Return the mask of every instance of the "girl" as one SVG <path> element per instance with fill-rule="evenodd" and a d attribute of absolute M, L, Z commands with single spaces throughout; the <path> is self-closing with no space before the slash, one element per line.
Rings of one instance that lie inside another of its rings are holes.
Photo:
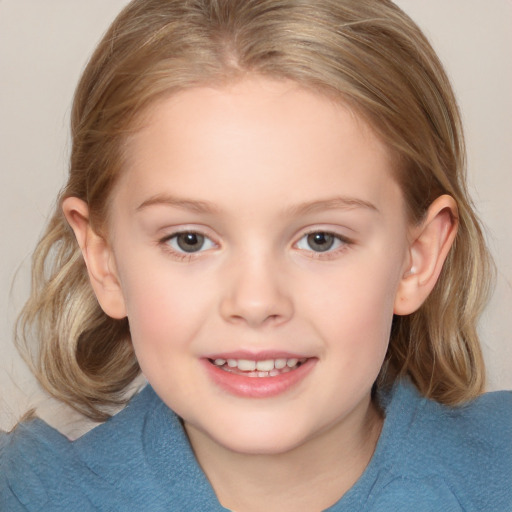
<path fill-rule="evenodd" d="M 119 15 L 96 50 L 77 88 L 72 117 L 73 143 L 69 179 L 34 257 L 34 290 L 19 320 L 19 341 L 27 354 L 32 336 L 39 344 L 27 358 L 41 383 L 54 396 L 95 420 L 107 420 L 109 408 L 123 402 L 130 385 L 141 371 L 149 384 L 119 413 L 73 443 L 39 419 L 28 420 L 0 438 L 0 510 L 100 510 L 267 511 L 511 510 L 512 502 L 512 398 L 507 392 L 482 395 L 484 372 L 475 323 L 486 297 L 490 266 L 487 253 L 463 180 L 464 149 L 459 117 L 452 91 L 436 55 L 414 23 L 388 0 L 135 0 Z"/>

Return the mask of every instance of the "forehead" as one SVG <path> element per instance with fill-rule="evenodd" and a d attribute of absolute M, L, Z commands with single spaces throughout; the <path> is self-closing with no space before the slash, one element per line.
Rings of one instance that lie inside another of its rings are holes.
<path fill-rule="evenodd" d="M 125 168 L 119 183 L 119 191 L 130 191 L 131 200 L 137 201 L 165 191 L 206 200 L 230 198 L 232 203 L 246 204 L 244 193 L 251 191 L 256 202 L 258 192 L 267 199 L 274 197 L 283 203 L 285 190 L 290 200 L 307 201 L 313 196 L 356 194 L 362 201 L 375 202 L 383 201 L 388 186 L 396 188 L 393 178 L 393 163 L 388 150 L 364 120 L 344 104 L 290 82 L 253 78 L 222 87 L 199 87 L 177 93 L 156 103 L 145 115 L 142 128 L 128 140 Z"/>

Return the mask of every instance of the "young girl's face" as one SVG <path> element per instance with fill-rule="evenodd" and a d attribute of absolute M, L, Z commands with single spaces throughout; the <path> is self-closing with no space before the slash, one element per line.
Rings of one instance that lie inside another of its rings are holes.
<path fill-rule="evenodd" d="M 109 231 L 113 259 L 136 353 L 145 376 L 165 403 L 182 417 L 187 429 L 224 448 L 245 453 L 281 453 L 336 431 L 347 438 L 363 426 L 372 407 L 369 393 L 384 360 L 399 284 L 409 264 L 408 228 L 402 194 L 393 177 L 393 164 L 385 147 L 359 117 L 341 105 L 291 83 L 252 78 L 223 88 L 197 88 L 176 94 L 154 106 L 143 129 L 129 141 L 126 169 L 113 193 Z"/>

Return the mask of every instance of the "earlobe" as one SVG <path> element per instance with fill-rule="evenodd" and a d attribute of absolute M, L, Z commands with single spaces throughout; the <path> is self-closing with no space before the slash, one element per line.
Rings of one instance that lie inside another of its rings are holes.
<path fill-rule="evenodd" d="M 395 298 L 394 313 L 398 315 L 408 315 L 417 310 L 424 302 L 436 284 L 447 256 L 455 238 L 458 226 L 458 212 L 456 202 L 451 196 L 444 195 L 437 198 L 431 205 L 424 220 L 417 226 L 412 229 L 408 266 L 403 275 Z"/>
<path fill-rule="evenodd" d="M 120 319 L 126 317 L 126 309 L 123 295 L 116 269 L 112 251 L 106 240 L 92 229 L 89 219 L 89 209 L 87 203 L 76 197 L 68 197 L 63 200 L 62 207 L 63 212 L 69 224 L 73 230 L 84 259 L 87 268 L 89 279 L 99 303 L 104 312 L 112 318 Z"/>

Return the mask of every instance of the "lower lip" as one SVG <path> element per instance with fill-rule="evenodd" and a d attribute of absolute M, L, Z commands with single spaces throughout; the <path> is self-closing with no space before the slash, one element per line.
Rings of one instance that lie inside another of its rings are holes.
<path fill-rule="evenodd" d="M 276 396 L 284 393 L 299 384 L 310 372 L 313 368 L 316 362 L 316 358 L 310 358 L 299 367 L 291 371 L 272 377 L 252 377 L 231 373 L 220 368 L 207 360 L 203 360 L 204 364 L 211 379 L 222 389 L 233 395 L 246 398 L 267 398 Z"/>

